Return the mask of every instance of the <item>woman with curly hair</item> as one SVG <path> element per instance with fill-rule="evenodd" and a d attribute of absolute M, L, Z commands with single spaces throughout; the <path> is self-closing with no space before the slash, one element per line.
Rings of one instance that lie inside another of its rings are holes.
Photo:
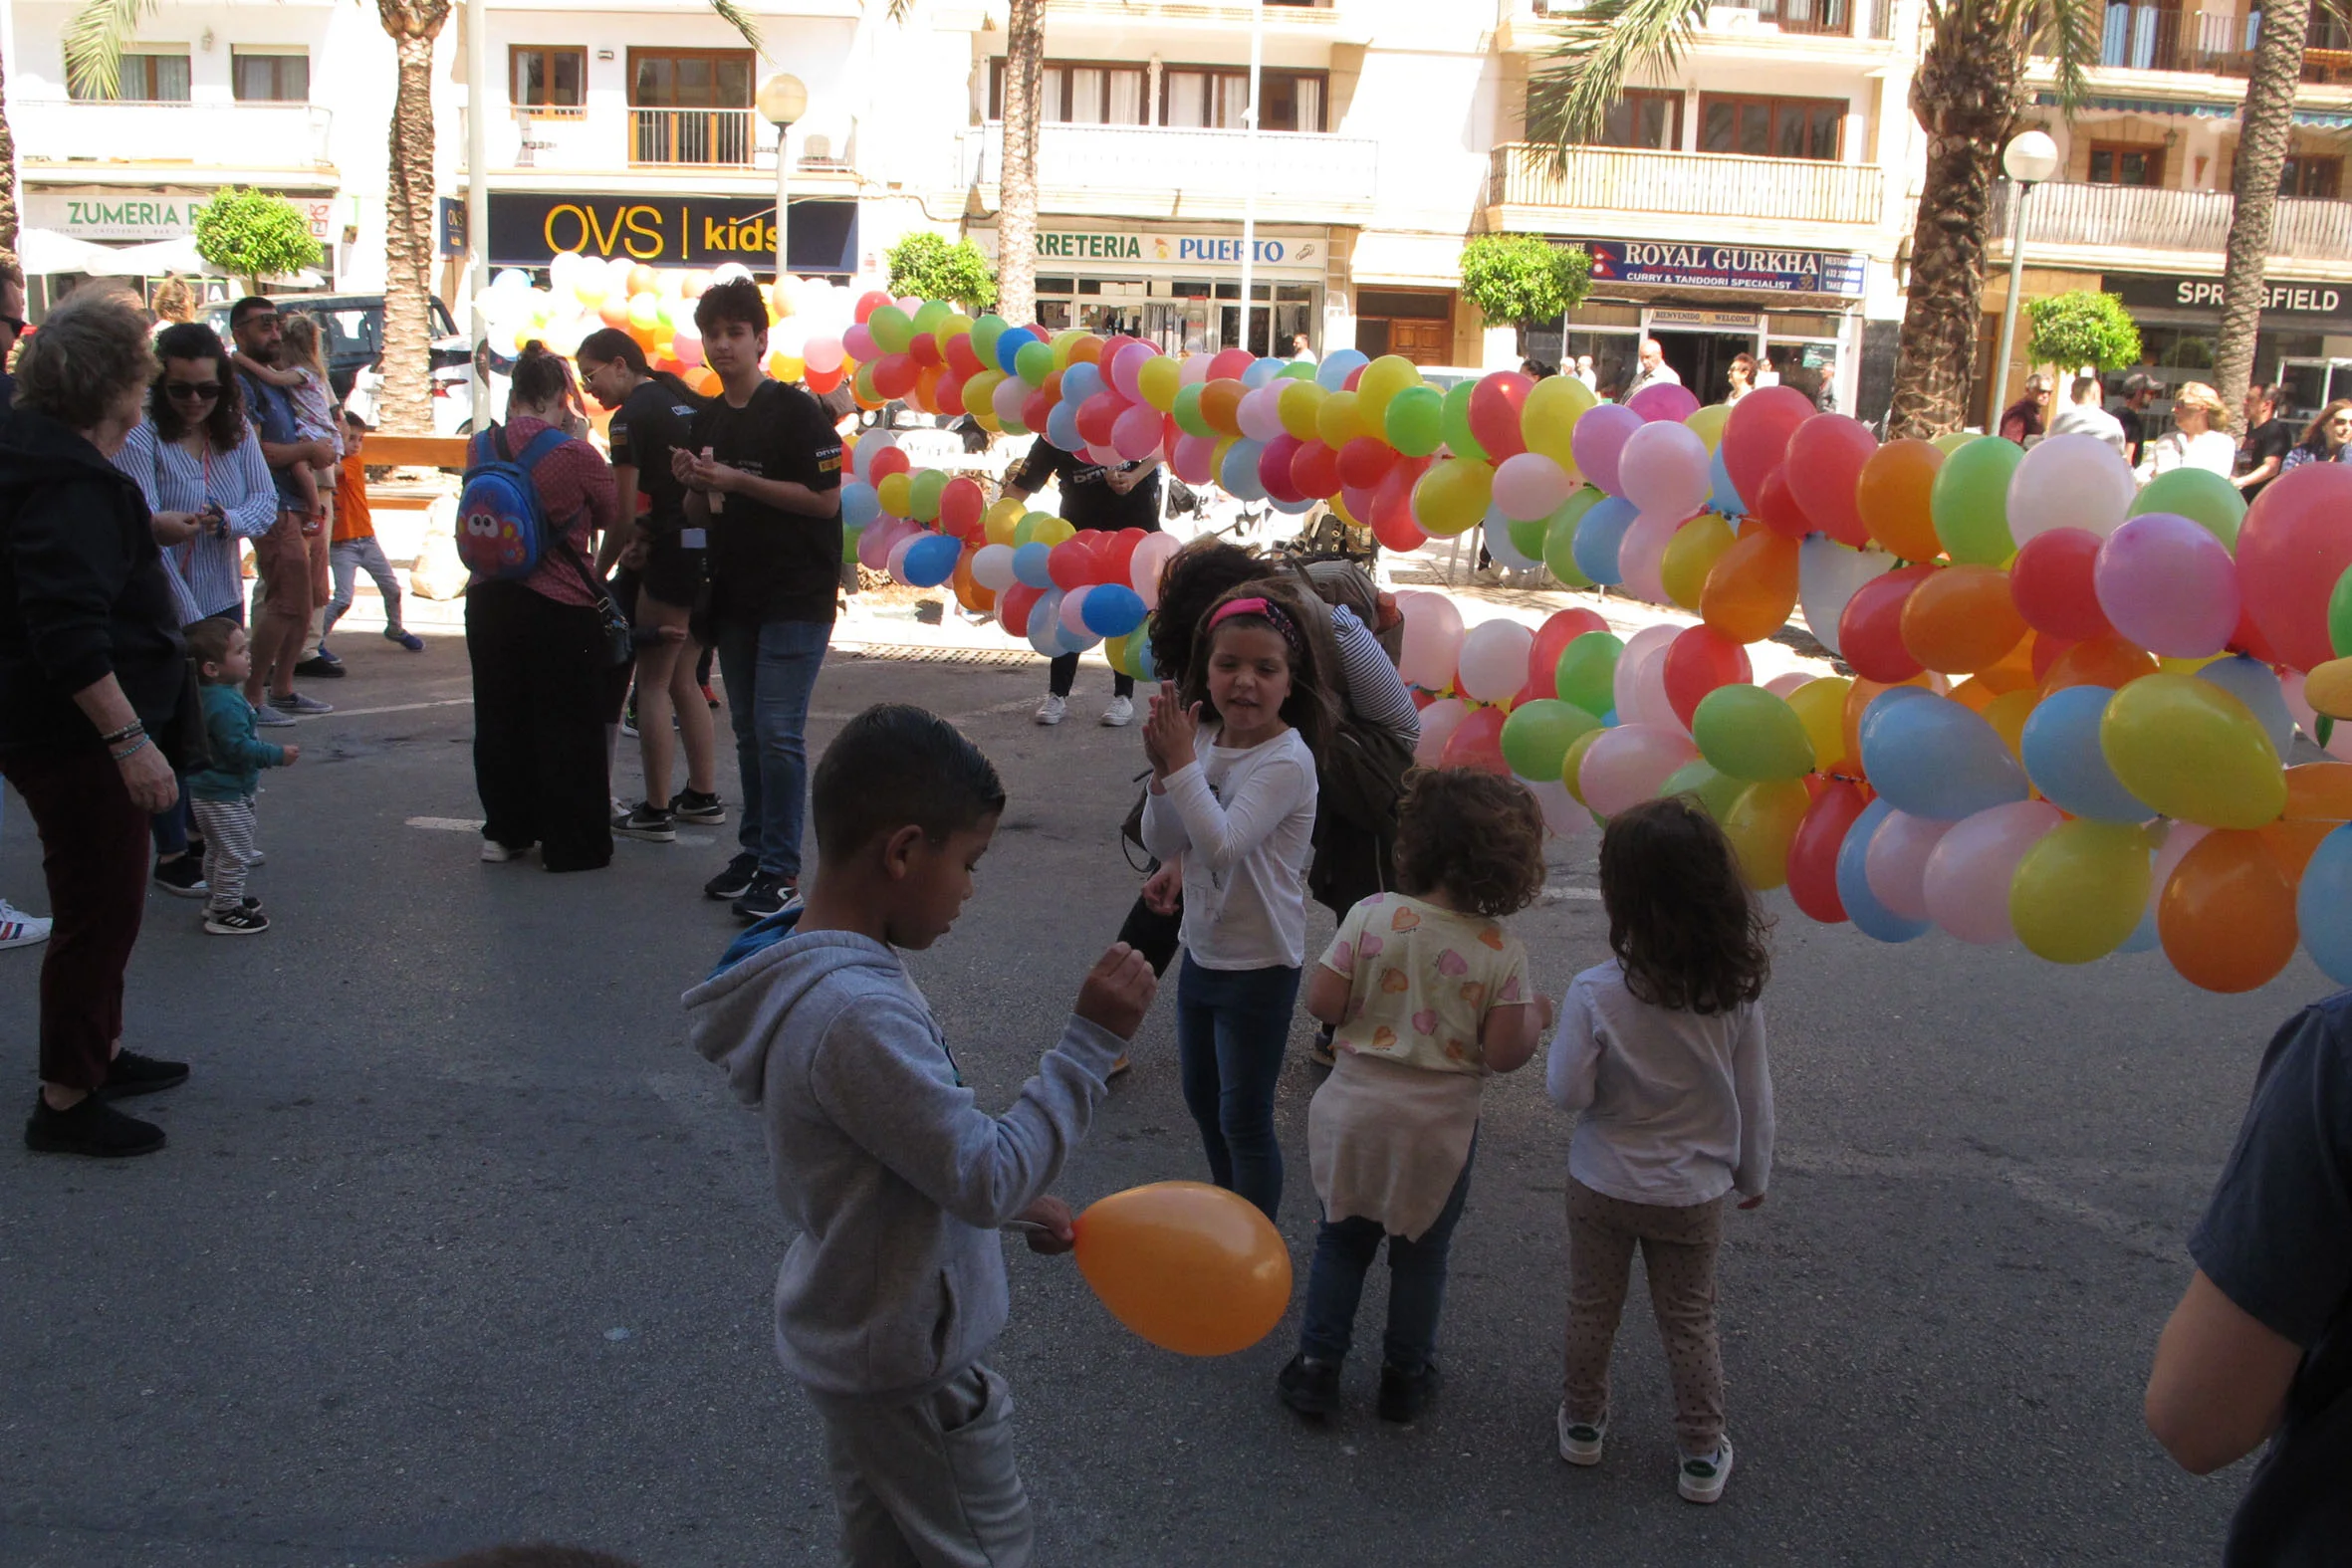
<path fill-rule="evenodd" d="M 1529 978 L 1525 948 L 1500 922 L 1534 902 L 1544 884 L 1543 823 L 1538 803 L 1519 782 L 1471 769 L 1414 774 L 1400 812 L 1396 859 L 1397 891 L 1369 896 L 1346 913 L 1306 988 L 1307 1010 L 1335 1029 L 1336 1065 L 1310 1103 L 1308 1141 L 1315 1188 L 1322 1207 L 1297 1353 L 1277 1380 L 1284 1403 L 1311 1418 L 1332 1413 L 1367 1269 L 1386 1237 L 1391 1285 L 1377 1410 L 1383 1421 L 1411 1422 L 1440 1386 L 1434 1351 L 1451 1239 L 1465 1205 L 1485 1080 L 1529 1061 L 1550 1012 Z"/>
<path fill-rule="evenodd" d="M 1715 1266 L 1726 1193 L 1738 1191 L 1745 1210 L 1763 1204 L 1770 1171 L 1774 1111 L 1760 1000 L 1770 969 L 1763 920 L 1721 827 L 1688 795 L 1641 802 L 1610 819 L 1598 854 L 1601 888 L 1614 960 L 1576 976 L 1563 1003 L 1546 1074 L 1550 1097 L 1578 1117 L 1568 1155 L 1569 1281 L 1564 1389 L 1558 1420 L 1559 1453 L 1571 1464 L 1599 1463 L 1608 1418 L 1608 1364 L 1636 1245 L 1640 1246 L 1676 1398 L 1680 1496 L 1699 1504 L 1718 1501 L 1734 1457 L 1724 1427 L 1721 1360 L 1715 1320 Z"/>

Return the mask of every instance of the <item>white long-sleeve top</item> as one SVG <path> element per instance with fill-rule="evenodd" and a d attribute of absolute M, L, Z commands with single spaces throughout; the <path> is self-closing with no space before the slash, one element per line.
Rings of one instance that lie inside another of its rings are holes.
<path fill-rule="evenodd" d="M 1546 1091 L 1561 1108 L 1579 1114 L 1569 1151 L 1569 1174 L 1587 1187 L 1625 1202 L 1676 1207 L 1708 1203 L 1735 1189 L 1744 1196 L 1762 1195 L 1768 1185 L 1774 1131 L 1771 1087 L 1761 1005 L 1751 1002 L 1725 1013 L 1702 1014 L 1657 1007 L 1635 998 L 1614 961 L 1578 974 L 1563 1000 L 1546 1066 Z"/>
<path fill-rule="evenodd" d="M 111 461 L 138 485 L 151 511 L 195 512 L 208 502 L 217 502 L 226 514 L 227 537 L 206 533 L 161 552 L 182 624 L 239 607 L 245 594 L 239 566 L 239 542 L 267 534 L 277 521 L 280 501 L 257 436 L 248 422 L 241 443 L 231 452 L 190 454 L 180 443 L 161 441 L 151 421 L 142 419 Z"/>
<path fill-rule="evenodd" d="M 1245 750 L 1215 745 L 1210 731 L 1195 762 L 1171 774 L 1148 795 L 1141 828 L 1147 850 L 1161 861 L 1184 856 L 1183 942 L 1192 960 L 1205 969 L 1231 971 L 1304 965 L 1306 874 L 1311 855 L 1318 781 L 1312 752 L 1295 729 Z"/>

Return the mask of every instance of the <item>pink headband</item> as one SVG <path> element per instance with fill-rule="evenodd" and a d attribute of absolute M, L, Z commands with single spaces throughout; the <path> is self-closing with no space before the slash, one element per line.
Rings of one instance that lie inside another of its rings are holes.
<path fill-rule="evenodd" d="M 1209 623 L 1212 627 L 1232 616 L 1239 614 L 1256 614 L 1272 619 L 1269 612 L 1272 607 L 1265 597 L 1246 597 L 1227 601 L 1212 613 Z"/>
<path fill-rule="evenodd" d="M 1255 615 L 1267 620 L 1284 639 L 1294 662 L 1299 657 L 1301 641 L 1298 629 L 1293 617 L 1280 605 L 1263 595 L 1228 600 L 1213 611 L 1207 621 L 1203 631 L 1212 630 L 1223 621 L 1239 615 Z"/>

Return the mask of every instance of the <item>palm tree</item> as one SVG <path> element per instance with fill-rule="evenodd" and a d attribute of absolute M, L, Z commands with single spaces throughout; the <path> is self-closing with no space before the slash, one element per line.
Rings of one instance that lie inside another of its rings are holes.
<path fill-rule="evenodd" d="M 1038 199 L 1037 156 L 1042 109 L 1044 0 L 1010 0 L 1004 98 L 999 211 L 998 312 L 1007 321 L 1021 326 L 1035 318 L 1035 272 Z"/>
<path fill-rule="evenodd" d="M 13 264 L 18 260 L 19 215 L 16 200 L 16 163 L 12 132 L 6 117 L 4 104 L 5 90 L 4 63 L 0 63 L 0 263 Z"/>
<path fill-rule="evenodd" d="M 1993 197 L 2000 153 L 2025 105 L 2027 57 L 2038 50 L 2055 59 L 2060 106 L 2080 102 L 2083 68 L 2097 61 L 2104 0 L 1926 0 L 1928 42 L 1910 92 L 1911 111 L 1929 136 L 1926 171 L 1913 234 L 1911 276 L 1895 373 L 1890 435 L 1925 437 L 1959 428 L 1965 422 L 1974 367 Z M 1529 80 L 1529 135 L 1553 144 L 1555 163 L 1563 164 L 1574 146 L 1595 136 L 1629 77 L 1673 68 L 1704 22 L 1711 0 L 1596 0 L 1564 24 L 1548 62 Z"/>
<path fill-rule="evenodd" d="M 2253 355 L 2283 162 L 2290 142 L 2293 101 L 2300 79 L 2311 11 L 2310 0 L 2262 0 L 2259 35 L 2249 77 L 2233 181 L 2234 213 L 2226 248 L 2222 314 L 2217 351 L 2217 386 L 2236 429 L 2253 366 Z"/>

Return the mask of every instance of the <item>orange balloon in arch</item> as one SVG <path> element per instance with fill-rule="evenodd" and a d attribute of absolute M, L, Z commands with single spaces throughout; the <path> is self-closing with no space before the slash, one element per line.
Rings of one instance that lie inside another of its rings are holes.
<path fill-rule="evenodd" d="M 652 293 L 659 289 L 660 277 L 651 267 L 640 264 L 631 267 L 627 275 L 626 292 L 632 296 L 643 293 Z"/>
<path fill-rule="evenodd" d="M 2322 841 L 2342 825 L 2338 822 L 2280 819 L 2257 830 L 2291 888 L 2298 887 L 2309 862 Z"/>
<path fill-rule="evenodd" d="M 976 581 L 971 572 L 971 563 L 976 551 L 968 547 L 959 559 L 951 578 L 953 589 L 960 605 L 969 613 L 983 614 L 993 612 L 996 596 L 994 592 Z"/>
<path fill-rule="evenodd" d="M 689 386 L 699 394 L 706 397 L 718 395 L 722 387 L 721 378 L 707 366 L 699 366 L 685 374 L 684 378 Z"/>
<path fill-rule="evenodd" d="M 2158 931 L 2166 954 L 2183 977 L 2203 989 L 2226 994 L 2254 990 L 2279 974 L 2293 956 L 2298 940 L 2294 889 L 2257 830 L 2213 830 L 2187 853 L 2158 897 Z"/>
<path fill-rule="evenodd" d="M 1905 601 L 1901 615 L 1901 633 L 1905 648 L 1928 669 L 1948 673 L 1971 673 L 1998 665 L 2025 636 L 2028 627 L 2012 603 L 2006 573 L 1996 567 L 1976 564 L 1954 564 L 1936 571 L 1919 584 Z"/>
<path fill-rule="evenodd" d="M 1999 661 L 1976 672 L 1976 678 L 1996 694 L 2001 695 L 2036 688 L 2037 682 L 2034 672 L 2035 650 L 2038 634 L 2029 630 Z"/>
<path fill-rule="evenodd" d="M 2333 823 L 2352 820 L 2352 764 L 2337 762 L 2317 762 L 2286 768 L 2287 802 L 2282 814 L 2286 820 Z"/>
<path fill-rule="evenodd" d="M 1944 552 L 1930 512 L 1930 497 L 1936 475 L 1946 454 L 1929 442 L 1905 438 L 1882 445 L 1865 462 L 1856 485 L 1856 506 L 1861 519 L 1873 540 L 1884 549 L 1912 562 L 1932 560 Z"/>
<path fill-rule="evenodd" d="M 1746 644 L 1765 639 L 1785 626 L 1798 597 L 1799 543 L 1771 529 L 1756 528 L 1741 536 L 1717 559 L 1702 587 L 1700 606 L 1701 618 L 1710 629 L 1731 642 Z"/>
<path fill-rule="evenodd" d="M 2051 663 L 2040 685 L 2044 694 L 2073 686 L 2094 685 L 2117 689 L 2142 677 L 2160 672 L 2156 657 L 2110 632 L 2069 646 Z"/>
<path fill-rule="evenodd" d="M 1238 407 L 1246 389 L 1238 379 L 1215 379 L 1203 383 L 1199 404 L 1201 415 L 1220 436 L 1238 437 L 1241 433 L 1238 421 Z"/>
<path fill-rule="evenodd" d="M 1227 1356 L 1259 1343 L 1279 1322 L 1289 1306 L 1293 1282 L 1291 1259 L 1284 1239 L 1260 1210 L 1237 1194 L 1199 1182 L 1161 1182 L 1107 1196 L 1089 1207 L 1076 1221 L 1075 1258 L 1083 1275 L 1107 1308 L 1132 1331 L 1159 1347 L 1190 1356 Z"/>
<path fill-rule="evenodd" d="M 1104 344 L 1103 337 L 1093 334 L 1082 334 L 1072 341 L 1067 362 L 1098 363 Z"/>

